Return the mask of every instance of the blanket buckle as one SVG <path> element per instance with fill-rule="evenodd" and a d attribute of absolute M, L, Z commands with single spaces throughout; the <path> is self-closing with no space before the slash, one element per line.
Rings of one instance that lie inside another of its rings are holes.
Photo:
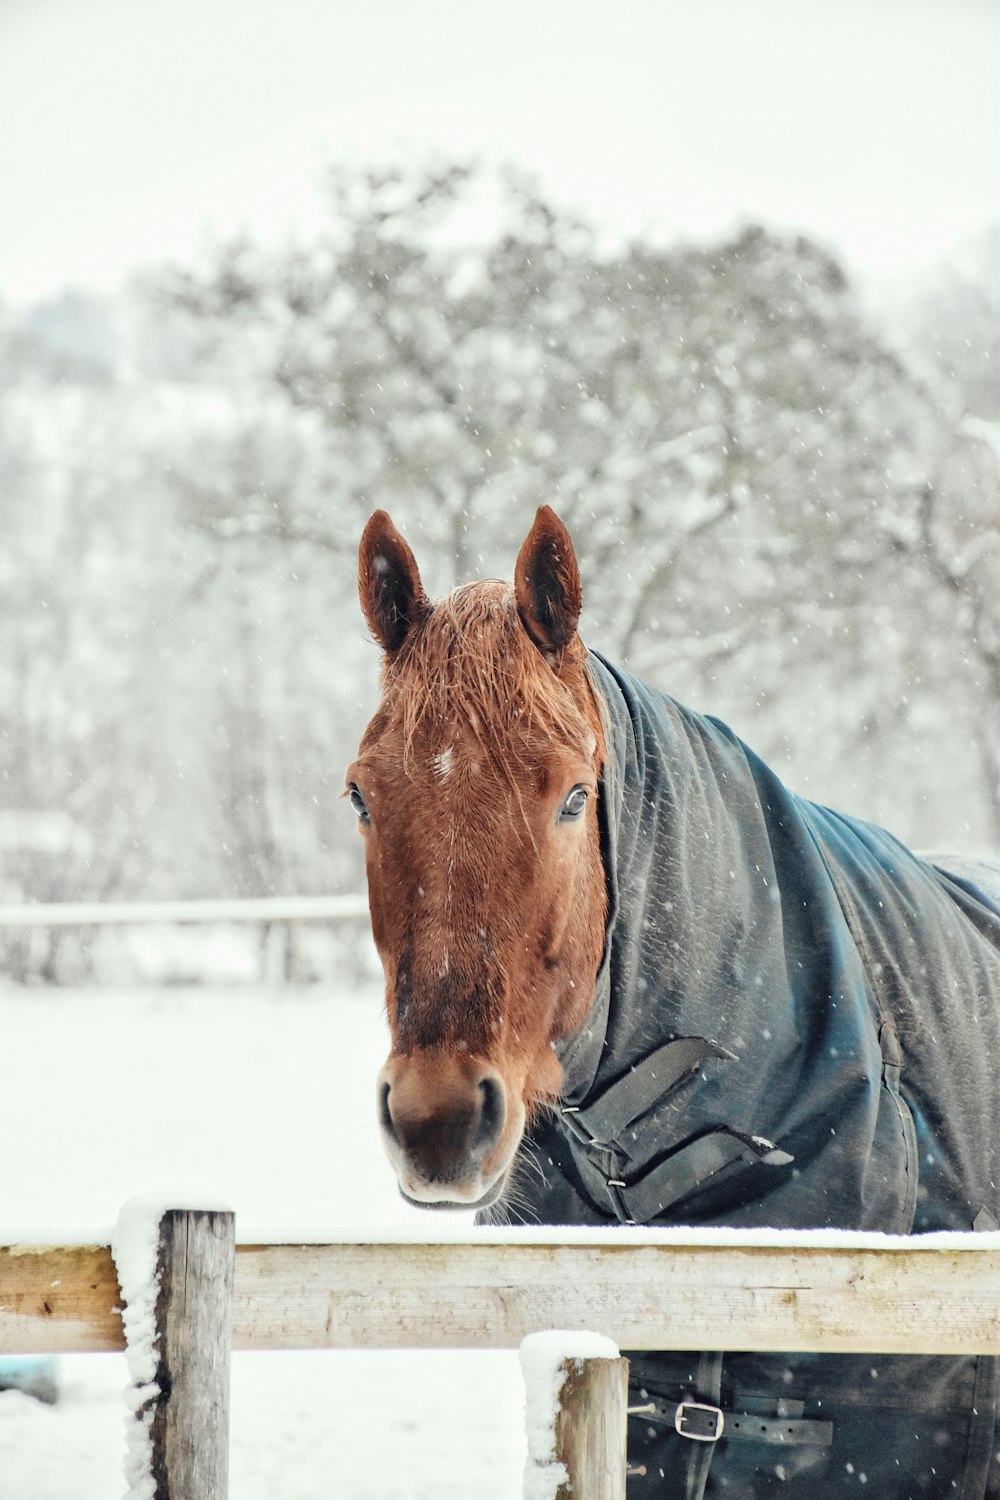
<path fill-rule="evenodd" d="M 682 1402 L 677 1407 L 674 1419 L 675 1430 L 681 1436 L 697 1442 L 716 1442 L 722 1437 L 725 1425 L 724 1413 L 719 1407 L 699 1402 Z"/>

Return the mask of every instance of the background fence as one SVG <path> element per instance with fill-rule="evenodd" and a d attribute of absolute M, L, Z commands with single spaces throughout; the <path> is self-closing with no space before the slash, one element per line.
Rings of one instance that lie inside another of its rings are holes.
<path fill-rule="evenodd" d="M 129 973 L 130 957 L 141 978 L 160 980 L 204 979 L 214 960 L 201 946 L 187 945 L 177 929 L 247 930 L 244 940 L 235 939 L 215 961 L 231 977 L 276 983 L 317 979 L 334 969 L 357 980 L 370 965 L 371 942 L 367 927 L 368 905 L 365 895 L 351 894 L 232 899 L 114 902 L 0 903 L 0 949 L 5 955 L 4 971 L 18 980 L 72 981 Z M 117 956 L 96 951 L 95 936 L 113 930 L 147 929 L 145 964 L 117 944 Z M 332 941 L 324 947 L 314 936 L 324 928 Z M 151 937 L 167 928 L 174 929 L 166 942 Z M 307 926 L 314 929 L 311 943 L 302 932 Z"/>

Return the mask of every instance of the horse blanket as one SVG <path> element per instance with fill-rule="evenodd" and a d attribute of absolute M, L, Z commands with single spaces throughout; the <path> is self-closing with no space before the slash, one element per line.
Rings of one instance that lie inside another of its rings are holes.
<path fill-rule="evenodd" d="M 536 1122 L 522 1148 L 534 1161 L 517 1183 L 525 1212 L 544 1223 L 838 1227 L 901 1233 L 997 1227 L 1000 1206 L 1000 910 L 974 882 L 920 860 L 885 831 L 796 797 L 721 721 L 695 714 L 591 652 L 589 664 L 609 747 L 599 801 L 609 906 L 605 949 L 590 1017 L 580 1031 L 557 1046 L 566 1078 L 560 1107 Z M 1000 1495 L 996 1362 L 990 1358 L 633 1354 L 634 1401 L 656 1410 L 632 1422 L 629 1457 L 647 1473 L 631 1482 L 636 1496 L 827 1496 L 862 1482 L 878 1498 Z"/>

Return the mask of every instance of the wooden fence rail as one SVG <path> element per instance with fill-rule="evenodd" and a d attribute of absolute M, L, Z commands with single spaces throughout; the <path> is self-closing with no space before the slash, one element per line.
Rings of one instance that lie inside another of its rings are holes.
<path fill-rule="evenodd" d="M 516 1348 L 528 1333 L 550 1327 L 590 1328 L 629 1348 L 898 1353 L 1000 1353 L 1000 1235 L 932 1236 L 874 1246 L 872 1236 L 849 1237 L 832 1247 L 793 1234 L 767 1245 L 748 1233 L 747 1243 L 685 1243 L 624 1230 L 582 1243 L 487 1235 L 480 1241 L 419 1243 L 346 1241 L 324 1244 L 241 1244 L 236 1246 L 231 1346 L 238 1350 L 402 1348 Z M 100 1245 L 0 1245 L 0 1353 L 112 1351 L 124 1349 L 118 1281 L 110 1249 Z"/>
<path fill-rule="evenodd" d="M 225 1500 L 229 1349 L 514 1348 L 539 1329 L 589 1329 L 628 1349 L 1000 1354 L 1000 1234 L 939 1235 L 906 1239 L 844 1234 L 832 1242 L 814 1234 L 707 1231 L 696 1239 L 678 1232 L 596 1231 L 561 1240 L 557 1231 L 481 1231 L 472 1241 L 398 1242 L 365 1238 L 330 1243 L 233 1245 L 233 1216 L 223 1211 L 164 1209 L 158 1218 L 159 1248 L 155 1323 L 159 1365 L 152 1395 L 140 1404 L 150 1438 L 156 1500 Z M 106 1245 L 0 1245 L 0 1354 L 123 1350 L 122 1293 L 112 1253 Z M 574 1491 L 579 1500 L 596 1493 L 581 1472 Z M 566 1449 L 590 1454 L 594 1444 L 573 1438 Z M 587 1389 L 588 1382 L 566 1381 L 565 1391 Z M 576 1433 L 574 1422 L 563 1422 L 560 1432 Z"/>

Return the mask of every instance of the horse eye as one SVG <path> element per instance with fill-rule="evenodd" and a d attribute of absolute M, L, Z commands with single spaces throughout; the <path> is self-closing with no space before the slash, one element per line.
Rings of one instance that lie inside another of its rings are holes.
<path fill-rule="evenodd" d="M 568 795 L 560 809 L 559 821 L 573 821 L 578 819 L 582 814 L 586 806 L 589 794 L 587 788 L 581 785 L 576 785 Z"/>
<path fill-rule="evenodd" d="M 356 784 L 351 783 L 348 788 L 349 799 L 361 823 L 367 824 L 371 822 L 370 812 L 365 801 Z"/>

